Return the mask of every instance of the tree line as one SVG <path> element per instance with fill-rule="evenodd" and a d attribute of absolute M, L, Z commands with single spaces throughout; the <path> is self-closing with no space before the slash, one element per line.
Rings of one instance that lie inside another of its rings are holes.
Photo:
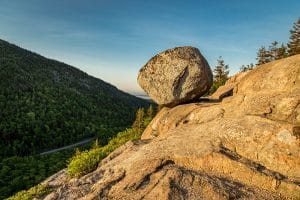
<path fill-rule="evenodd" d="M 291 29 L 290 32 L 290 37 L 288 42 L 286 45 L 283 43 L 279 44 L 279 42 L 275 41 L 274 40 L 268 48 L 267 49 L 264 45 L 258 50 L 257 57 L 257 65 L 263 64 L 276 60 L 290 56 L 297 55 L 295 54 L 300 54 L 300 17 L 293 25 L 292 31 Z"/>
<path fill-rule="evenodd" d="M 278 44 L 280 43 L 274 40 L 268 48 L 264 46 L 258 49 L 256 61 L 257 60 L 256 65 L 252 63 L 245 65 L 240 66 L 240 72 L 243 72 L 254 69 L 256 66 L 270 62 L 276 60 L 295 55 L 300 54 L 300 18 L 293 24 L 293 28 L 290 31 L 290 37 L 288 43 L 285 45 L 284 43 Z M 213 84 L 210 90 L 207 95 L 213 94 L 219 87 L 225 84 L 229 77 L 229 66 L 225 62 L 221 55 L 217 60 L 217 64 L 213 70 Z"/>

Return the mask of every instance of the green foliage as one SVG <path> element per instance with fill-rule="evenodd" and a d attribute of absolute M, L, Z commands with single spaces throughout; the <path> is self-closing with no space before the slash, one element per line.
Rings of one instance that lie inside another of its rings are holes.
<path fill-rule="evenodd" d="M 51 192 L 51 188 L 47 186 L 49 185 L 44 184 L 40 184 L 36 186 L 31 188 L 28 190 L 24 190 L 19 192 L 13 196 L 8 198 L 7 200 L 32 200 L 32 199 L 40 197 L 47 194 Z"/>
<path fill-rule="evenodd" d="M 92 149 L 81 152 L 78 151 L 70 160 L 67 169 L 69 177 L 80 177 L 96 169 L 100 161 L 116 149 L 124 144 L 129 141 L 139 139 L 142 133 L 146 126 L 145 121 L 146 119 L 150 122 L 154 116 L 153 110 L 152 106 L 148 108 L 146 116 L 144 113 L 144 109 L 138 109 L 135 122 L 133 124 L 132 128 L 127 129 L 124 131 L 118 133 L 116 137 L 112 138 L 106 146 L 100 147 L 98 145 L 94 145 Z"/>
<path fill-rule="evenodd" d="M 80 177 L 96 169 L 100 161 L 117 148 L 126 143 L 127 141 L 137 139 L 139 138 L 141 133 L 139 132 L 135 129 L 129 128 L 131 129 L 126 129 L 125 131 L 118 133 L 116 137 L 115 137 L 106 145 L 102 147 L 92 148 L 92 149 L 81 152 L 77 152 L 70 160 L 68 166 L 68 175 L 71 177 Z"/>
<path fill-rule="evenodd" d="M 271 46 L 269 46 L 269 51 L 270 61 L 272 61 L 276 59 L 278 59 L 278 52 L 279 48 L 277 47 L 278 43 L 277 41 L 273 41 L 271 44 Z"/>
<path fill-rule="evenodd" d="M 217 81 L 215 81 L 217 80 L 213 81 L 213 84 L 210 89 L 207 95 L 211 95 L 212 94 L 221 86 L 225 84 L 226 80 L 224 79 L 223 80 Z"/>
<path fill-rule="evenodd" d="M 300 18 L 298 18 L 297 22 L 294 23 L 293 28 L 294 29 L 290 30 L 290 39 L 287 45 L 288 47 L 288 52 L 290 56 L 298 54 L 300 54 Z"/>
<path fill-rule="evenodd" d="M 259 65 L 264 64 L 269 62 L 287 57 L 287 51 L 286 46 L 282 43 L 280 47 L 276 46 L 278 45 L 278 42 L 277 41 L 273 41 L 269 47 L 268 51 L 263 45 L 258 51 L 257 56 L 257 65 Z"/>
<path fill-rule="evenodd" d="M 146 113 L 146 115 L 144 119 L 144 127 L 146 128 L 153 118 L 155 113 L 154 112 L 153 106 L 151 105 L 150 105 L 147 110 Z"/>
<path fill-rule="evenodd" d="M 102 143 L 107 143 L 109 139 L 116 133 L 130 126 L 134 118 L 134 114 L 139 107 L 145 107 L 151 105 L 148 101 L 140 99 L 119 90 L 115 87 L 103 81 L 93 77 L 73 67 L 63 63 L 45 58 L 41 56 L 0 40 L 0 134 L 0 157 L 31 155 L 46 150 L 70 144 L 91 137 L 98 137 Z"/>
<path fill-rule="evenodd" d="M 266 63 L 270 62 L 270 54 L 268 50 L 263 46 L 258 50 L 257 57 L 257 65 L 265 64 Z"/>
<path fill-rule="evenodd" d="M 140 132 L 141 131 L 144 129 L 144 121 L 145 115 L 144 108 L 139 108 L 136 113 L 136 118 L 132 126 L 133 129 L 135 129 Z"/>
<path fill-rule="evenodd" d="M 277 46 L 279 43 L 277 41 L 273 41 L 269 47 L 267 50 L 263 45 L 258 51 L 257 54 L 257 65 L 259 65 L 267 63 L 276 60 L 284 58 L 290 56 L 298 54 L 300 54 L 300 18 L 294 23 L 292 31 L 291 29 L 290 32 L 290 39 L 287 45 L 287 48 L 282 42 L 281 46 Z"/>
<path fill-rule="evenodd" d="M 252 63 L 249 64 L 251 65 L 245 65 L 247 66 L 243 65 L 240 67 L 240 72 L 244 72 L 254 69 L 254 64 Z"/>
<path fill-rule="evenodd" d="M 74 150 L 68 150 L 44 156 L 38 156 L 39 152 L 75 143 L 89 137 L 97 137 L 102 144 L 106 144 L 116 133 L 130 126 L 134 118 L 134 114 L 138 108 L 149 106 L 149 102 L 125 93 L 115 87 L 66 64 L 46 58 L 8 43 L 0 39 L 0 166 L 0 200 L 20 190 L 27 189 L 43 180 L 66 166 L 66 161 L 72 156 Z"/>
<path fill-rule="evenodd" d="M 277 41 L 273 41 L 269 47 L 269 59 L 267 60 L 272 61 L 277 60 L 283 58 L 287 56 L 287 50 L 284 44 L 282 43 L 280 47 L 278 45 L 277 47 L 278 43 Z"/>
<path fill-rule="evenodd" d="M 213 71 L 214 73 L 214 81 L 221 83 L 227 80 L 228 78 L 229 70 L 229 66 L 227 65 L 225 65 L 225 63 L 222 57 L 220 56 L 218 60 L 217 59 L 217 64 L 214 69 Z"/>
<path fill-rule="evenodd" d="M 217 61 L 217 65 L 215 67 L 213 71 L 214 75 L 213 84 L 210 89 L 208 93 L 205 95 L 210 95 L 214 93 L 219 87 L 225 84 L 225 83 L 228 79 L 229 70 L 229 66 L 227 65 L 225 65 L 225 63 L 221 55 Z"/>
<path fill-rule="evenodd" d="M 41 156 L 38 155 L 34 156 L 30 156 L 20 157 L 18 156 L 8 157 L 0 160 L 0 199 L 3 199 L 21 190 L 27 189 L 39 183 L 51 175 L 66 167 L 67 161 L 74 153 L 74 149 L 63 150 L 63 151 Z"/>
<path fill-rule="evenodd" d="M 275 59 L 278 60 L 276 59 L 281 59 L 287 57 L 288 56 L 287 47 L 282 43 L 280 47 L 279 47 L 277 51 L 277 55 Z"/>

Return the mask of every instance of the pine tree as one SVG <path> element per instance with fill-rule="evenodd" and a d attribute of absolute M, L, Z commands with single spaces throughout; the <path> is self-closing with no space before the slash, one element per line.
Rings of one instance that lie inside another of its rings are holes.
<path fill-rule="evenodd" d="M 240 72 L 244 72 L 248 70 L 247 69 L 245 65 L 242 65 L 240 68 Z"/>
<path fill-rule="evenodd" d="M 144 127 L 146 128 L 153 118 L 154 116 L 154 111 L 152 105 L 150 105 L 147 110 L 146 113 L 145 117 L 144 118 Z"/>
<path fill-rule="evenodd" d="M 151 118 L 155 117 L 154 116 L 154 112 L 153 107 L 154 106 L 150 105 L 147 110 L 146 113 L 146 117 Z"/>
<path fill-rule="evenodd" d="M 268 52 L 264 46 L 263 46 L 258 50 L 257 57 L 257 65 L 259 65 L 270 62 L 270 55 L 269 50 Z"/>
<path fill-rule="evenodd" d="M 279 48 L 277 47 L 278 43 L 277 41 L 273 41 L 271 44 L 271 46 L 269 46 L 269 61 L 272 61 L 278 59 L 278 52 Z"/>
<path fill-rule="evenodd" d="M 250 70 L 254 69 L 254 64 L 252 63 L 249 64 L 251 65 L 247 65 L 247 69 Z"/>
<path fill-rule="evenodd" d="M 287 57 L 287 50 L 286 46 L 282 43 L 281 47 L 278 48 L 278 52 L 276 60 L 277 59 L 281 59 Z"/>
<path fill-rule="evenodd" d="M 136 113 L 136 118 L 132 126 L 132 128 L 138 131 L 138 132 L 142 132 L 142 131 L 144 128 L 144 114 L 145 116 L 144 108 L 139 108 Z"/>
<path fill-rule="evenodd" d="M 296 23 L 294 23 L 293 28 L 294 29 L 290 30 L 290 39 L 287 45 L 288 47 L 288 52 L 289 56 L 296 55 L 296 54 L 300 54 L 300 16 Z"/>
<path fill-rule="evenodd" d="M 254 64 L 252 63 L 248 64 L 247 66 L 243 65 L 240 67 L 240 72 L 245 72 L 249 70 L 252 70 L 254 68 Z"/>
<path fill-rule="evenodd" d="M 220 56 L 218 60 L 217 61 L 218 63 L 215 67 L 213 71 L 214 71 L 214 81 L 221 83 L 225 83 L 228 78 L 229 70 L 229 66 L 227 65 L 225 65 L 225 63 L 222 57 Z"/>
<path fill-rule="evenodd" d="M 208 95 L 213 94 L 220 86 L 224 85 L 227 80 L 228 80 L 229 70 L 229 66 L 227 65 L 225 65 L 225 63 L 222 57 L 220 56 L 218 60 L 217 59 L 217 64 L 213 70 L 214 76 L 213 84 L 207 94 Z"/>

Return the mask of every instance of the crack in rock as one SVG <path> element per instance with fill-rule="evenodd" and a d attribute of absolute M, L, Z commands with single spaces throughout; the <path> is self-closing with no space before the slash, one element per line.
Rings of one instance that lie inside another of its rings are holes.
<path fill-rule="evenodd" d="M 155 171 L 153 171 L 149 173 L 145 176 L 144 176 L 142 180 L 137 183 L 139 184 L 135 187 L 133 188 L 136 190 L 145 188 L 147 184 L 148 185 L 149 184 L 151 175 L 156 173 L 160 171 L 166 166 L 175 164 L 175 162 L 171 160 L 165 160 L 161 162 L 161 164 L 157 166 L 154 170 Z"/>
<path fill-rule="evenodd" d="M 175 98 L 179 98 L 182 91 L 182 89 L 183 85 L 189 74 L 188 66 L 187 68 L 186 66 L 179 76 L 178 79 L 175 80 L 173 84 L 173 86 L 175 86 L 173 93 L 173 95 Z"/>
<path fill-rule="evenodd" d="M 223 146 L 222 145 L 219 151 L 219 152 L 227 157 L 232 160 L 239 162 L 243 164 L 247 167 L 253 171 L 258 172 L 267 176 L 269 176 L 273 178 L 278 181 L 281 181 L 299 186 L 300 186 L 300 181 L 297 181 L 291 180 L 286 176 L 280 173 L 269 169 L 259 163 L 258 163 L 247 158 L 243 157 L 235 152 Z"/>

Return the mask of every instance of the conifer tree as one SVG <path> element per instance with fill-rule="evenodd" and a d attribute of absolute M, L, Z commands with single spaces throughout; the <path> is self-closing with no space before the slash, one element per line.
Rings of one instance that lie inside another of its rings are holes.
<path fill-rule="evenodd" d="M 248 64 L 247 66 L 243 65 L 240 67 L 240 72 L 245 72 L 249 70 L 252 70 L 254 68 L 254 64 L 252 63 Z"/>
<path fill-rule="evenodd" d="M 254 69 L 254 64 L 253 63 L 249 63 L 251 64 L 247 65 L 247 69 L 250 70 Z"/>
<path fill-rule="evenodd" d="M 269 54 L 270 56 L 269 50 L 268 52 L 264 46 L 263 46 L 258 50 L 257 57 L 257 65 L 259 65 L 270 62 L 270 58 Z"/>
<path fill-rule="evenodd" d="M 296 55 L 296 54 L 300 54 L 300 16 L 296 23 L 294 23 L 293 28 L 294 29 L 290 30 L 290 39 L 287 45 L 288 47 L 288 52 L 289 56 Z"/>
<path fill-rule="evenodd" d="M 214 81 L 221 83 L 225 83 L 228 78 L 229 70 L 229 66 L 227 65 L 225 65 L 225 63 L 222 57 L 220 56 L 218 60 L 216 61 L 218 62 L 213 71 L 214 73 Z"/>
<path fill-rule="evenodd" d="M 153 106 L 151 104 L 148 108 L 146 113 L 146 117 L 153 118 L 154 114 Z"/>
<path fill-rule="evenodd" d="M 220 86 L 224 85 L 228 78 L 229 72 L 229 66 L 227 65 L 225 65 L 225 63 L 222 57 L 220 56 L 218 60 L 217 59 L 217 64 L 214 69 L 213 72 L 214 77 L 213 84 L 210 89 L 206 95 L 209 95 L 214 93 Z"/>
<path fill-rule="evenodd" d="M 248 70 L 247 69 L 245 65 L 242 65 L 240 68 L 240 72 L 244 72 Z"/>
<path fill-rule="evenodd" d="M 139 108 L 136 113 L 136 118 L 132 126 L 132 128 L 138 131 L 139 132 L 141 132 L 144 128 L 144 114 L 145 116 L 144 108 Z"/>
<path fill-rule="evenodd" d="M 279 48 L 277 47 L 278 43 L 277 41 L 273 41 L 271 44 L 271 46 L 269 46 L 269 56 L 268 54 L 269 58 L 269 61 L 272 61 L 278 59 L 278 52 Z"/>
<path fill-rule="evenodd" d="M 145 117 L 144 118 L 144 127 L 146 128 L 153 118 L 154 116 L 154 112 L 153 107 L 154 106 L 150 105 L 147 110 L 146 113 Z"/>
<path fill-rule="evenodd" d="M 286 46 L 282 43 L 281 47 L 278 48 L 278 52 L 276 60 L 277 59 L 281 59 L 287 57 L 287 50 Z"/>

